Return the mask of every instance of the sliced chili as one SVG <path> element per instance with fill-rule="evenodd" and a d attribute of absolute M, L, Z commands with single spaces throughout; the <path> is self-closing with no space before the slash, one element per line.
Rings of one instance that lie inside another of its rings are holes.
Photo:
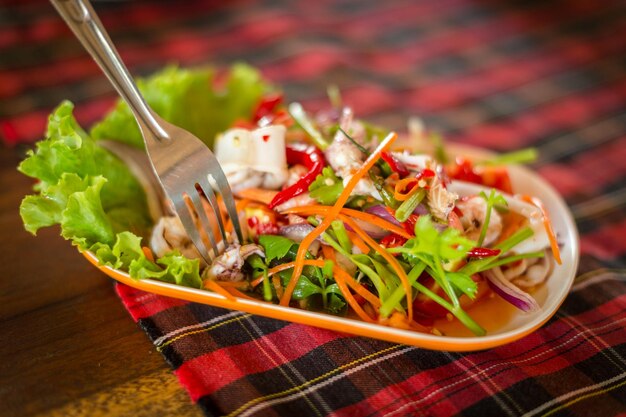
<path fill-rule="evenodd" d="M 491 257 L 499 255 L 501 251 L 500 249 L 493 249 L 482 247 L 476 247 L 468 251 L 468 256 L 472 258 L 481 259 L 489 257 Z"/>
<path fill-rule="evenodd" d="M 407 168 L 404 163 L 397 159 L 392 153 L 388 152 L 381 152 L 381 158 L 390 166 L 391 170 L 399 174 L 400 178 L 406 177 L 411 173 Z"/>
<path fill-rule="evenodd" d="M 287 163 L 291 165 L 300 164 L 305 166 L 308 170 L 296 183 L 279 192 L 272 200 L 268 206 L 272 209 L 281 204 L 307 191 L 309 187 L 315 180 L 317 176 L 321 174 L 325 164 L 324 156 L 321 150 L 314 146 L 300 143 L 286 145 L 286 155 Z"/>
<path fill-rule="evenodd" d="M 380 242 L 380 245 L 386 248 L 392 248 L 399 247 L 403 245 L 408 241 L 405 237 L 393 233 L 390 234 L 382 238 Z M 394 254 L 395 256 L 399 256 L 401 254 Z"/>
<path fill-rule="evenodd" d="M 282 93 L 274 93 L 265 96 L 261 98 L 256 107 L 253 113 L 253 122 L 256 123 L 262 118 L 269 115 L 274 113 L 278 106 L 282 103 L 283 97 Z"/>

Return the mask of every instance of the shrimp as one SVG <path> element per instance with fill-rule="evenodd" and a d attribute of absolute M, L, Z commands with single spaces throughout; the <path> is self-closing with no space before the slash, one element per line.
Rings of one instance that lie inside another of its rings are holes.
<path fill-rule="evenodd" d="M 473 240 L 478 240 L 486 217 L 487 209 L 487 203 L 482 197 L 474 196 L 466 199 L 462 199 L 457 202 L 456 207 L 460 209 L 463 214 L 460 218 L 461 223 L 463 226 L 466 237 Z M 492 210 L 490 220 L 488 225 L 483 243 L 484 246 L 488 246 L 492 243 L 496 241 L 502 231 L 503 226 L 501 217 L 496 210 Z"/>

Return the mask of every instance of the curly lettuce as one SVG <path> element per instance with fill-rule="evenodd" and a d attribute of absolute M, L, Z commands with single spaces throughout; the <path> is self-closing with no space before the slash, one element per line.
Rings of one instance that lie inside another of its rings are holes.
<path fill-rule="evenodd" d="M 230 127 L 237 118 L 249 119 L 256 105 L 269 88 L 256 69 L 243 64 L 233 65 L 222 88 L 215 88 L 216 73 L 211 70 L 186 70 L 171 66 L 147 79 L 137 81 L 138 86 L 149 105 L 162 117 L 174 124 L 184 128 L 211 146 L 216 135 Z M 139 128 L 127 104 L 121 99 L 109 114 L 92 128 L 91 133 L 93 138 L 118 140 L 140 148 L 144 146 Z"/>
<path fill-rule="evenodd" d="M 37 180 L 34 189 L 35 193 L 24 198 L 20 207 L 20 213 L 26 230 L 33 234 L 43 227 L 59 225 L 62 236 L 82 251 L 88 250 L 94 253 L 101 264 L 128 271 L 134 279 L 151 278 L 193 287 L 202 286 L 198 260 L 187 259 L 178 252 L 173 252 L 153 262 L 146 257 L 140 242 L 150 233 L 152 224 L 143 188 L 123 162 L 98 143 L 99 138 L 114 139 L 137 146 L 144 146 L 138 127 L 127 106 L 121 102 L 93 128 L 90 135 L 79 125 L 73 115 L 73 104 L 66 101 L 59 105 L 50 116 L 45 139 L 37 143 L 18 167 L 19 171 Z M 269 88 L 261 79 L 257 71 L 244 65 L 238 65 L 232 68 L 224 89 L 217 90 L 213 88 L 214 73 L 209 70 L 184 70 L 171 67 L 145 81 L 140 81 L 140 86 L 150 105 L 164 118 L 189 130 L 209 144 L 217 132 L 227 128 L 238 118 L 249 118 L 254 106 Z"/>

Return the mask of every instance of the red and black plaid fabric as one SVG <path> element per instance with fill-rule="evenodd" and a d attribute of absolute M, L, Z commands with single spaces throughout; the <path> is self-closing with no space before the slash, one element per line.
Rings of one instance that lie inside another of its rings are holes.
<path fill-rule="evenodd" d="M 500 348 L 474 353 L 433 352 L 160 297 L 119 285 L 117 291 L 129 311 L 166 359 L 191 397 L 210 416 L 519 416 L 609 416 L 626 414 L 626 5 L 621 1 L 554 0 L 542 1 L 452 0 L 427 1 L 391 0 L 242 1 L 225 2 L 169 1 L 102 2 L 95 5 L 131 70 L 144 75 L 174 61 L 185 66 L 208 64 L 225 66 L 242 59 L 260 68 L 268 79 L 282 86 L 289 100 L 298 100 L 313 108 L 323 106 L 327 84 L 335 83 L 359 116 L 401 130 L 410 115 L 417 115 L 452 140 L 504 151 L 527 146 L 537 146 L 541 157 L 533 168 L 560 191 L 572 208 L 581 234 L 582 250 L 579 277 L 563 307 L 543 328 L 519 341 Z M 79 122 L 88 125 L 103 115 L 115 98 L 105 79 L 46 2 L 13 2 L 0 13 L 0 132 L 6 145 L 28 143 L 41 137 L 48 112 L 64 98 L 76 102 Z"/>

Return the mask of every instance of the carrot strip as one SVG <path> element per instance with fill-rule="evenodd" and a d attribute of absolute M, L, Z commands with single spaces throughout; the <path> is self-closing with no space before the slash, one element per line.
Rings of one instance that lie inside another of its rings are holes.
<path fill-rule="evenodd" d="M 237 288 L 231 286 L 229 287 L 225 287 L 223 288 L 233 296 L 244 299 L 259 301 L 257 299 L 250 296 L 238 290 Z"/>
<path fill-rule="evenodd" d="M 412 322 L 413 316 L 412 287 L 405 272 L 398 262 L 395 257 L 388 252 L 373 239 L 364 231 L 351 219 L 349 217 L 340 215 L 340 219 L 353 229 L 361 238 L 384 258 L 392 267 L 400 279 L 404 288 L 406 294 L 408 315 L 408 320 Z"/>
<path fill-rule="evenodd" d="M 419 190 L 419 187 L 417 187 L 418 181 L 414 178 L 407 178 L 400 180 L 395 184 L 394 191 L 394 198 L 399 201 L 404 201 L 408 199 L 411 195 Z M 413 182 L 416 186 L 411 187 L 408 192 L 404 193 L 405 189 Z"/>
<path fill-rule="evenodd" d="M 155 262 L 154 256 L 152 251 L 149 247 L 145 246 L 143 246 L 142 249 L 142 251 L 148 260 L 152 262 Z"/>
<path fill-rule="evenodd" d="M 334 249 L 329 246 L 325 245 L 322 245 L 321 247 L 323 256 L 325 259 L 329 259 L 330 260 L 335 261 L 335 254 Z"/>
<path fill-rule="evenodd" d="M 236 193 L 237 197 L 244 199 L 260 202 L 264 204 L 269 204 L 273 199 L 278 192 L 276 191 L 257 188 L 249 188 L 241 190 Z"/>
<path fill-rule="evenodd" d="M 262 282 L 263 282 L 265 277 L 264 274 L 261 274 L 259 277 L 251 281 L 250 284 L 252 287 L 253 288 L 254 288 Z"/>
<path fill-rule="evenodd" d="M 340 213 L 345 214 L 356 219 L 368 222 L 391 232 L 409 239 L 413 237 L 405 229 L 378 216 L 368 213 L 345 207 L 341 209 Z M 283 211 L 284 214 L 291 214 L 310 215 L 312 214 L 327 215 L 331 207 L 330 206 L 316 205 L 309 205 L 307 206 L 294 207 Z"/>
<path fill-rule="evenodd" d="M 268 276 L 271 276 L 277 273 L 287 269 L 294 268 L 297 261 L 292 261 L 294 262 L 289 262 L 279 265 L 268 270 Z M 320 267 L 324 267 L 324 261 L 320 259 L 313 260 L 304 260 L 303 265 L 308 265 Z"/>
<path fill-rule="evenodd" d="M 560 251 L 555 233 L 550 219 L 546 209 L 542 202 L 538 198 L 526 195 L 522 195 L 521 198 L 525 201 L 529 203 L 534 205 L 539 208 L 542 214 L 542 219 L 544 227 L 549 238 L 552 252 L 556 262 L 560 265 L 562 264 L 562 260 L 560 255 Z"/>
<path fill-rule="evenodd" d="M 280 304 L 284 306 L 288 305 L 296 285 L 302 272 L 304 265 L 305 256 L 312 242 L 327 229 L 340 212 L 358 182 L 372 167 L 376 161 L 380 158 L 380 154 L 388 149 L 393 142 L 397 139 L 397 133 L 390 133 L 368 157 L 364 163 L 353 175 L 345 186 L 338 198 L 336 202 L 329 211 L 327 215 L 321 223 L 303 239 L 299 246 L 291 279 L 288 284 L 283 295 L 280 299 Z"/>
<path fill-rule="evenodd" d="M 361 239 L 359 238 L 357 234 L 351 231 L 346 231 L 351 240 L 354 245 L 360 249 L 362 253 L 366 254 L 369 253 L 370 249 L 368 245 Z"/>
<path fill-rule="evenodd" d="M 351 293 L 349 289 L 346 284 L 345 277 L 348 274 L 340 268 L 333 268 L 334 276 L 336 282 L 344 297 L 350 306 L 357 314 L 363 321 L 371 323 L 375 322 L 361 307 Z"/>
<path fill-rule="evenodd" d="M 226 290 L 223 288 L 216 282 L 210 279 L 204 281 L 204 287 L 209 289 L 223 296 L 229 300 L 231 301 L 235 301 L 235 297 Z"/>
<path fill-rule="evenodd" d="M 379 298 L 368 290 L 361 284 L 355 280 L 352 276 L 342 269 L 336 265 L 336 269 L 340 270 L 345 273 L 344 278 L 348 286 L 355 290 L 358 294 L 368 301 L 374 307 L 377 309 L 381 306 L 381 302 Z M 337 270 L 333 269 L 333 273 L 337 273 Z"/>
<path fill-rule="evenodd" d="M 275 289 L 277 296 L 280 299 L 282 297 L 283 293 L 283 288 L 281 284 L 279 276 L 274 276 L 270 279 L 272 279 L 272 283 Z"/>

